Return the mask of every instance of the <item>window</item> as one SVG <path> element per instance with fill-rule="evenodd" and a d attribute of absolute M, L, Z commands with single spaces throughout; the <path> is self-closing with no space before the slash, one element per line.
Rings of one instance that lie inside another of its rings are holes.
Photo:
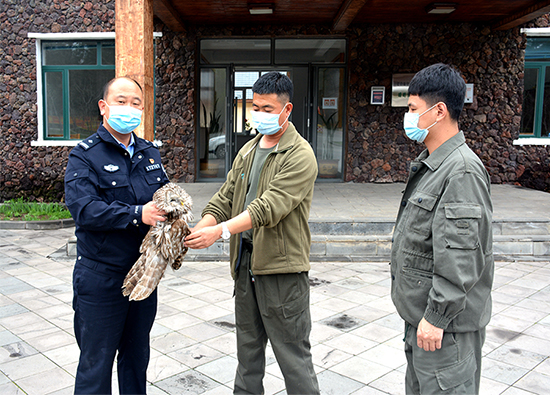
<path fill-rule="evenodd" d="M 101 118 L 97 104 L 102 95 L 102 89 L 106 82 L 115 77 L 115 32 L 100 32 L 98 33 L 28 33 L 28 37 L 36 39 L 38 137 L 30 144 L 35 146 L 75 145 L 81 140 L 96 132 Z M 154 33 L 154 37 L 161 37 L 162 33 Z"/>
<path fill-rule="evenodd" d="M 522 117 L 520 129 L 520 139 L 515 141 L 514 144 L 550 144 L 550 36 L 550 32 L 547 28 L 539 29 L 534 29 L 524 29 L 523 32 L 527 33 L 527 44 L 525 54 L 524 90 L 523 95 Z"/>
<path fill-rule="evenodd" d="M 324 64 L 345 63 L 346 47 L 346 40 L 342 38 L 318 38 L 290 39 L 282 38 L 264 39 L 224 38 L 222 39 L 201 39 L 200 44 L 200 64 L 205 65 L 216 65 L 225 64 L 246 65 L 301 64 L 315 63 Z"/>
<path fill-rule="evenodd" d="M 95 132 L 101 120 L 97 103 L 102 96 L 102 89 L 105 83 L 115 76 L 115 33 L 29 33 L 28 37 L 36 39 L 38 133 L 37 140 L 32 142 L 32 146 L 43 145 L 74 145 Z"/>
<path fill-rule="evenodd" d="M 80 140 L 93 134 L 97 129 L 100 114 L 97 105 L 98 100 L 102 98 L 102 87 L 115 76 L 114 45 L 114 40 L 96 41 L 89 40 L 71 41 L 42 41 L 42 70 L 44 109 L 44 139 Z"/>

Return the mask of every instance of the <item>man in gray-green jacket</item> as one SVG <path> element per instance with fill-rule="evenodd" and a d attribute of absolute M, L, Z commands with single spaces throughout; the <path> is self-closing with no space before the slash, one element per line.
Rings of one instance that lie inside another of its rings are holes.
<path fill-rule="evenodd" d="M 220 238 L 230 239 L 231 274 L 235 280 L 235 310 L 238 364 L 234 387 L 234 394 L 264 394 L 262 381 L 265 373 L 265 352 L 267 340 L 271 343 L 275 356 L 283 374 L 288 394 L 319 394 L 318 384 L 313 367 L 309 338 L 311 323 L 309 303 L 309 256 L 311 241 L 308 221 L 317 169 L 317 163 L 312 148 L 288 120 L 292 109 L 293 84 L 288 77 L 277 72 L 270 72 L 260 77 L 253 87 L 253 102 L 252 121 L 259 134 L 239 151 L 226 181 L 204 209 L 201 219 L 184 243 L 191 248 L 206 248 Z"/>
<path fill-rule="evenodd" d="M 492 207 L 489 176 L 481 161 L 466 144 L 464 134 L 459 130 L 458 121 L 463 106 L 466 88 L 464 81 L 458 72 L 448 65 L 436 64 L 422 70 L 413 77 L 409 86 L 409 112 L 405 114 L 404 126 L 407 137 L 425 144 L 427 148 L 411 163 L 409 179 L 401 203 L 394 233 L 391 257 L 392 299 L 398 312 L 405 322 L 405 351 L 408 364 L 406 374 L 406 394 L 478 394 L 481 369 L 481 352 L 485 337 L 485 328 L 491 318 L 491 292 L 494 270 L 492 246 Z"/>

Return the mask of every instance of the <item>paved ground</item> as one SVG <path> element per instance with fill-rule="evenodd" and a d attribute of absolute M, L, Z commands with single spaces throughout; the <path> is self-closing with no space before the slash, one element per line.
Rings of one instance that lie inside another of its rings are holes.
<path fill-rule="evenodd" d="M 400 201 L 405 184 L 401 183 L 387 184 L 327 183 L 316 183 L 310 215 L 310 219 L 314 221 L 358 221 L 395 220 Z M 505 220 L 550 220 L 550 194 L 536 190 L 510 185 L 492 185 L 492 196 L 494 208 L 493 219 L 498 221 Z M 218 190 L 221 185 L 220 183 L 194 183 L 192 184 L 180 184 L 192 197 L 194 201 L 193 213 L 198 220 L 202 210 L 208 201 Z"/>
<path fill-rule="evenodd" d="M 74 228 L 46 231 L 20 230 L 0 230 L 0 395 L 21 394 L 71 394 L 79 352 L 72 331 L 71 287 L 72 259 L 67 259 L 61 252 Z M 312 268 L 312 350 L 322 394 L 344 395 L 403 394 L 404 368 L 402 324 L 390 300 L 387 262 L 314 262 Z M 230 394 L 236 365 L 232 287 L 227 262 L 187 262 L 178 272 L 169 271 L 161 282 L 159 311 L 152 333 L 152 356 L 148 372 L 150 394 Z M 548 394 L 550 386 L 550 263 L 545 261 L 498 262 L 494 288 L 494 311 L 484 350 L 482 394 Z M 285 394 L 282 376 L 270 351 L 265 382 L 266 394 Z M 114 393 L 118 393 L 114 374 Z"/>

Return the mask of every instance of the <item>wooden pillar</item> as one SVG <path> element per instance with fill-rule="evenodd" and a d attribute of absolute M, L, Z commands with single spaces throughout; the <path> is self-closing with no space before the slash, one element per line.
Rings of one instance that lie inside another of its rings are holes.
<path fill-rule="evenodd" d="M 144 109 L 141 125 L 134 131 L 137 135 L 150 141 L 154 140 L 154 53 L 153 22 L 153 0 L 116 0 L 115 9 L 115 27 L 116 37 L 115 41 L 116 53 L 116 76 L 127 76 L 136 80 L 143 87 Z"/>

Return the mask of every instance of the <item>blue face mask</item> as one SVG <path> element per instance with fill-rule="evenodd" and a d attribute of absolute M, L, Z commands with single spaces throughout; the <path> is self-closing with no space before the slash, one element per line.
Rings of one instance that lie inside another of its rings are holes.
<path fill-rule="evenodd" d="M 435 107 L 437 103 L 421 114 L 406 112 L 404 118 L 404 129 L 407 136 L 412 140 L 422 143 L 425 139 L 428 134 L 430 128 L 437 124 L 437 121 L 425 129 L 420 129 L 418 126 L 419 118 L 426 113 Z"/>
<path fill-rule="evenodd" d="M 142 111 L 130 106 L 123 106 L 119 105 L 111 106 L 107 105 L 109 108 L 109 117 L 106 122 L 117 132 L 123 134 L 129 134 L 139 126 L 141 122 Z"/>
<path fill-rule="evenodd" d="M 252 119 L 251 121 L 254 128 L 260 133 L 264 135 L 272 135 L 278 132 L 282 127 L 282 125 L 279 125 L 279 117 L 285 109 L 287 105 L 285 105 L 282 110 L 279 114 L 274 114 L 265 112 L 255 111 L 251 111 Z M 283 124 L 288 120 L 288 115 Z"/>

